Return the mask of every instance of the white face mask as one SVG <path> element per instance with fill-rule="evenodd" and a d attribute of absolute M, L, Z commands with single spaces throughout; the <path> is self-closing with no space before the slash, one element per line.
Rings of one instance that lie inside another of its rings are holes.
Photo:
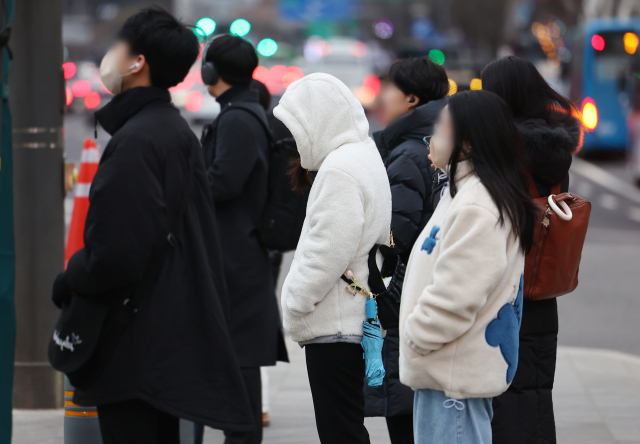
<path fill-rule="evenodd" d="M 101 62 L 100 67 L 100 76 L 105 88 L 115 95 L 122 91 L 122 78 L 132 74 L 131 72 L 123 75 L 120 74 L 119 69 L 119 61 L 116 53 L 113 48 L 106 53 Z M 140 63 L 135 63 L 128 69 L 132 70 L 138 67 Z"/>

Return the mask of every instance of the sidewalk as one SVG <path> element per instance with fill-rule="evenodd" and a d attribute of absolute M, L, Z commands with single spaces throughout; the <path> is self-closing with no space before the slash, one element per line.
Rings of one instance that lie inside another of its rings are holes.
<path fill-rule="evenodd" d="M 640 357 L 614 351 L 567 347 L 559 347 L 554 397 L 558 438 L 558 444 L 640 444 Z M 264 430 L 264 444 L 318 444 L 310 392 L 307 380 L 304 353 L 295 343 L 289 341 L 287 345 L 291 362 L 270 369 L 271 426 Z M 14 415 L 14 444 L 63 444 L 63 414 L 62 410 L 36 411 L 15 410 Z M 366 423 L 373 444 L 388 444 L 389 440 L 384 419 L 380 418 L 368 418 Z M 207 428 L 204 443 L 213 444 L 223 444 L 223 433 Z M 183 444 L 190 444 L 188 440 L 184 440 Z"/>

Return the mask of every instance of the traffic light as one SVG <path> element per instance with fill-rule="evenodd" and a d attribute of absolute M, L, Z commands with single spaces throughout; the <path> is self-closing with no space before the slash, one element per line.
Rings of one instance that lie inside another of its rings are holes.
<path fill-rule="evenodd" d="M 195 32 L 199 35 L 203 37 L 207 37 L 211 35 L 215 31 L 216 27 L 216 22 L 212 19 L 208 17 L 204 17 L 197 21 L 196 26 Z"/>
<path fill-rule="evenodd" d="M 231 23 L 230 28 L 230 33 L 237 36 L 242 37 L 246 36 L 250 32 L 251 26 L 250 22 L 244 19 L 237 19 Z"/>
<path fill-rule="evenodd" d="M 273 39 L 269 38 L 265 38 L 260 41 L 257 46 L 257 50 L 259 54 L 265 57 L 271 57 L 277 52 L 278 48 L 277 43 Z"/>
<path fill-rule="evenodd" d="M 443 65 L 445 61 L 445 56 L 443 52 L 441 50 L 437 49 L 434 49 L 430 50 L 428 55 L 431 60 L 435 63 L 441 65 Z"/>

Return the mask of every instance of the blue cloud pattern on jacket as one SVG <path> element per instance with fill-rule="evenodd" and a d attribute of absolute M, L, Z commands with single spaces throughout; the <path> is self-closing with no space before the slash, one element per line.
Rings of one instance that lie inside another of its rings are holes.
<path fill-rule="evenodd" d="M 513 304 L 509 303 L 505 304 L 498 312 L 498 317 L 489 323 L 485 332 L 485 336 L 487 343 L 491 346 L 495 347 L 499 346 L 502 354 L 508 366 L 506 378 L 509 385 L 513 379 L 517 368 L 519 343 L 519 334 L 522 318 L 523 292 L 523 276 L 521 275 L 518 292 Z"/>
<path fill-rule="evenodd" d="M 436 244 L 436 236 L 440 229 L 441 228 L 437 226 L 433 226 L 430 235 L 425 239 L 421 248 L 422 250 L 426 250 L 427 254 L 431 254 Z"/>

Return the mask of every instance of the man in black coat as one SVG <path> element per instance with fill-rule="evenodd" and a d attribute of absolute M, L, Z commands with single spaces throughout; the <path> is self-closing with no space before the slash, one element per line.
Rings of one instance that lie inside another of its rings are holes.
<path fill-rule="evenodd" d="M 446 95 L 449 88 L 448 79 L 443 68 L 428 59 L 422 58 L 410 58 L 395 62 L 389 70 L 389 83 L 385 88 L 382 98 L 386 120 L 391 122 L 384 130 L 373 133 L 373 138 L 384 161 L 391 188 L 392 198 L 392 226 L 395 245 L 394 251 L 405 265 L 415 241 L 435 210 L 432 204 L 432 184 L 435 174 L 428 156 L 429 152 L 422 138 L 433 135 L 433 126 L 446 103 Z M 370 387 L 365 384 L 365 412 L 367 416 L 382 416 L 386 418 L 392 444 L 413 443 L 413 391 L 399 381 L 399 328 L 390 328 L 385 338 L 382 353 L 386 375 L 382 385 L 378 387 Z M 396 263 L 386 258 L 383 271 L 392 274 Z"/>
<path fill-rule="evenodd" d="M 102 61 L 101 74 L 105 86 L 116 96 L 96 114 L 97 120 L 112 137 L 105 150 L 90 191 L 90 205 L 84 233 L 85 246 L 70 258 L 66 272 L 60 275 L 54 285 L 54 301 L 60 305 L 75 297 L 87 297 L 121 306 L 137 289 L 157 255 L 162 254 L 160 271 L 153 276 L 134 318 L 97 381 L 75 391 L 74 403 L 97 406 L 104 444 L 151 443 L 179 444 L 179 417 L 229 430 L 253 430 L 254 425 L 239 366 L 233 350 L 227 322 L 229 313 L 214 208 L 198 140 L 172 103 L 168 88 L 183 80 L 198 55 L 199 46 L 194 33 L 162 9 L 146 9 L 129 18 L 119 32 L 117 42 Z"/>
<path fill-rule="evenodd" d="M 277 360 L 288 361 L 271 273 L 268 251 L 260 244 L 257 234 L 257 226 L 267 201 L 268 179 L 269 140 L 267 134 L 268 125 L 264 109 L 259 102 L 258 91 L 250 88 L 253 73 L 258 63 L 257 55 L 251 43 L 240 37 L 226 35 L 213 39 L 203 58 L 203 81 L 221 106 L 221 112 L 216 120 L 205 128 L 202 139 L 209 184 L 216 206 L 231 313 L 230 330 L 233 343 L 243 373 L 255 419 L 258 423 L 262 420 L 260 366 L 274 366 Z M 226 431 L 226 443 L 261 443 L 263 430 L 259 427 L 255 432 L 245 433 Z"/>

